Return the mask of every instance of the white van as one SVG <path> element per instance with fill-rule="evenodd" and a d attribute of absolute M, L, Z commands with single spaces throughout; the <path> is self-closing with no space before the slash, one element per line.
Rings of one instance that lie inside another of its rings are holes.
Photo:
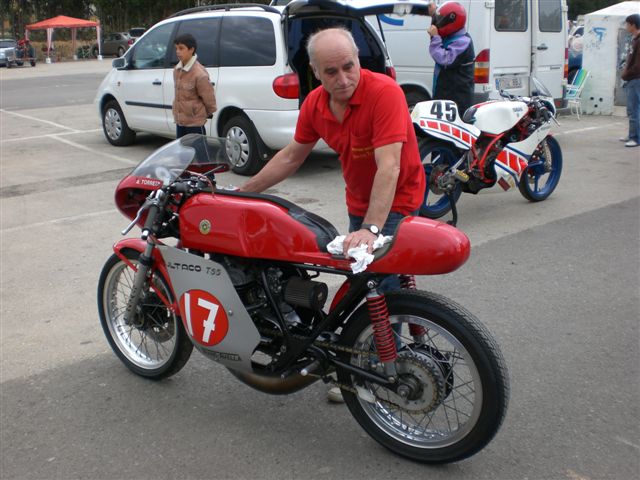
<path fill-rule="evenodd" d="M 567 76 L 567 5 L 565 0 L 457 0 L 467 11 L 467 30 L 473 40 L 476 56 L 475 83 L 475 95 L 477 103 L 486 100 L 492 90 L 503 89 L 517 95 L 528 95 L 530 91 L 530 77 L 534 76 L 548 88 L 556 100 L 556 106 L 562 106 L 563 90 Z M 415 15 L 402 16 L 394 15 L 380 15 L 367 18 L 384 40 L 395 69 L 398 82 L 405 92 L 410 106 L 431 98 L 434 63 L 428 51 L 429 39 L 427 31 L 432 18 Z M 441 0 L 435 4 L 445 3 Z"/>

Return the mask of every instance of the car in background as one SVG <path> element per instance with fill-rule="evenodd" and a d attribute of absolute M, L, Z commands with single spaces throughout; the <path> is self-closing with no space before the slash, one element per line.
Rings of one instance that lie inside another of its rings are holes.
<path fill-rule="evenodd" d="M 97 43 L 94 44 L 91 51 L 93 56 L 96 57 L 100 54 L 104 56 L 115 56 L 120 57 L 134 44 L 135 40 L 130 36 L 128 32 L 117 32 L 115 33 L 110 33 L 105 35 L 102 40 L 102 45 L 101 52 L 99 52 L 98 45 Z"/>
<path fill-rule="evenodd" d="M 112 61 L 113 68 L 100 85 L 95 101 L 107 141 L 118 146 L 132 144 L 137 132 L 146 132 L 171 138 L 175 137 L 176 129 L 171 110 L 174 97 L 173 69 L 178 61 L 172 44 L 177 35 L 188 32 L 196 38 L 198 46 L 198 60 L 207 70 L 215 89 L 218 109 L 206 125 L 207 135 L 226 138 L 235 173 L 249 175 L 256 173 L 276 150 L 282 149 L 292 140 L 300 106 L 309 92 L 320 84 L 311 70 L 305 46 L 308 36 L 319 29 L 334 26 L 344 26 L 350 30 L 358 47 L 361 67 L 394 77 L 395 73 L 381 38 L 365 19 L 366 15 L 419 10 L 426 11 L 427 3 L 421 0 L 379 0 L 359 3 L 307 0 L 298 0 L 284 7 L 253 4 L 212 5 L 192 8 L 175 14 L 151 27 L 123 57 Z M 318 142 L 314 151 L 333 153 L 324 142 Z"/>
<path fill-rule="evenodd" d="M 146 28 L 139 27 L 129 28 L 129 35 L 134 41 L 134 42 L 143 35 L 146 30 Z"/>
<path fill-rule="evenodd" d="M 14 58 L 17 46 L 17 42 L 12 39 L 0 39 L 0 66 L 7 66 L 9 61 L 8 59 Z"/>

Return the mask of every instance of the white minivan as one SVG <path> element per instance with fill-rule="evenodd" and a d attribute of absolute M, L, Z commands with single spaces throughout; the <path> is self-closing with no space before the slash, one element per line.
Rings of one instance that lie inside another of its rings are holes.
<path fill-rule="evenodd" d="M 567 5 L 565 0 L 456 0 L 468 11 L 466 28 L 473 41 L 476 55 L 475 74 L 475 102 L 485 101 L 492 90 L 502 89 L 516 95 L 529 95 L 532 75 L 546 86 L 555 98 L 556 106 L 561 106 L 567 75 Z M 397 80 L 405 92 L 410 106 L 431 98 L 434 63 L 428 51 L 429 41 L 427 30 L 431 21 L 430 17 L 414 15 L 401 16 L 392 14 L 373 16 L 367 18 L 383 38 L 396 71 Z M 435 4 L 443 4 L 442 0 Z"/>

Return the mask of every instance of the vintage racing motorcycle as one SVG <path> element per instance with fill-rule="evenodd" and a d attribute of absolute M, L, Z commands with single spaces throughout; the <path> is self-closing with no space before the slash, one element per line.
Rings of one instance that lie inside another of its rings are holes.
<path fill-rule="evenodd" d="M 487 329 L 468 311 L 443 296 L 416 289 L 415 275 L 439 275 L 455 270 L 467 260 L 471 249 L 466 235 L 448 224 L 418 217 L 408 217 L 400 223 L 391 242 L 380 248 L 364 273 L 352 274 L 349 258 L 329 254 L 325 247 L 339 232 L 328 221 L 281 198 L 269 195 L 243 193 L 217 187 L 215 175 L 230 168 L 224 140 L 191 134 L 165 145 L 137 166 L 118 186 L 114 197 L 119 211 L 133 220 L 123 234 L 140 225 L 141 237 L 119 240 L 101 273 L 98 289 L 98 305 L 101 324 L 112 349 L 129 370 L 149 379 L 161 379 L 177 373 L 187 362 L 194 347 L 211 360 L 221 363 L 240 381 L 260 391 L 275 394 L 291 394 L 320 380 L 340 386 L 348 409 L 372 438 L 396 453 L 422 462 L 437 463 L 457 461 L 478 452 L 494 437 L 506 413 L 508 401 L 508 377 L 501 351 Z M 377 285 L 389 274 L 399 274 L 403 289 L 383 295 Z M 336 275 L 345 280 L 330 301 L 324 275 Z"/>
<path fill-rule="evenodd" d="M 477 194 L 480 190 L 500 185 L 505 191 L 517 186 L 524 197 L 532 202 L 542 201 L 549 197 L 558 184 L 562 170 L 562 153 L 559 143 L 550 135 L 551 121 L 555 122 L 555 108 L 550 93 L 539 81 L 532 77 L 535 93 L 530 97 L 516 97 L 501 91 L 502 100 L 489 101 L 472 106 L 461 117 L 454 102 L 442 100 L 419 102 L 412 111 L 412 118 L 418 135 L 420 152 L 428 182 L 419 215 L 429 218 L 439 218 L 451 211 L 454 218 L 448 223 L 455 225 L 457 221 L 456 203 L 462 192 Z"/>

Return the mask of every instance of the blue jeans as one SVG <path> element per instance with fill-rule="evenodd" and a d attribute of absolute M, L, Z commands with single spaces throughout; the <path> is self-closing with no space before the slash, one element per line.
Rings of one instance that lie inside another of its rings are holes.
<path fill-rule="evenodd" d="M 626 82 L 625 86 L 627 97 L 627 112 L 629 119 L 629 139 L 640 143 L 640 78 Z"/>
<path fill-rule="evenodd" d="M 186 126 L 176 125 L 176 138 L 180 138 L 186 135 L 191 133 L 195 133 L 199 134 L 206 135 L 205 126 Z"/>
<path fill-rule="evenodd" d="M 381 230 L 381 234 L 386 235 L 393 235 L 398 225 L 405 215 L 395 212 L 390 212 L 384 225 Z M 397 275 L 389 275 L 379 284 L 378 288 L 379 292 L 383 294 L 386 292 L 400 289 L 400 281 Z M 363 217 L 353 215 L 349 214 L 349 232 L 353 232 L 360 229 L 364 219 Z M 412 215 L 417 215 L 418 211 L 412 213 Z"/>

